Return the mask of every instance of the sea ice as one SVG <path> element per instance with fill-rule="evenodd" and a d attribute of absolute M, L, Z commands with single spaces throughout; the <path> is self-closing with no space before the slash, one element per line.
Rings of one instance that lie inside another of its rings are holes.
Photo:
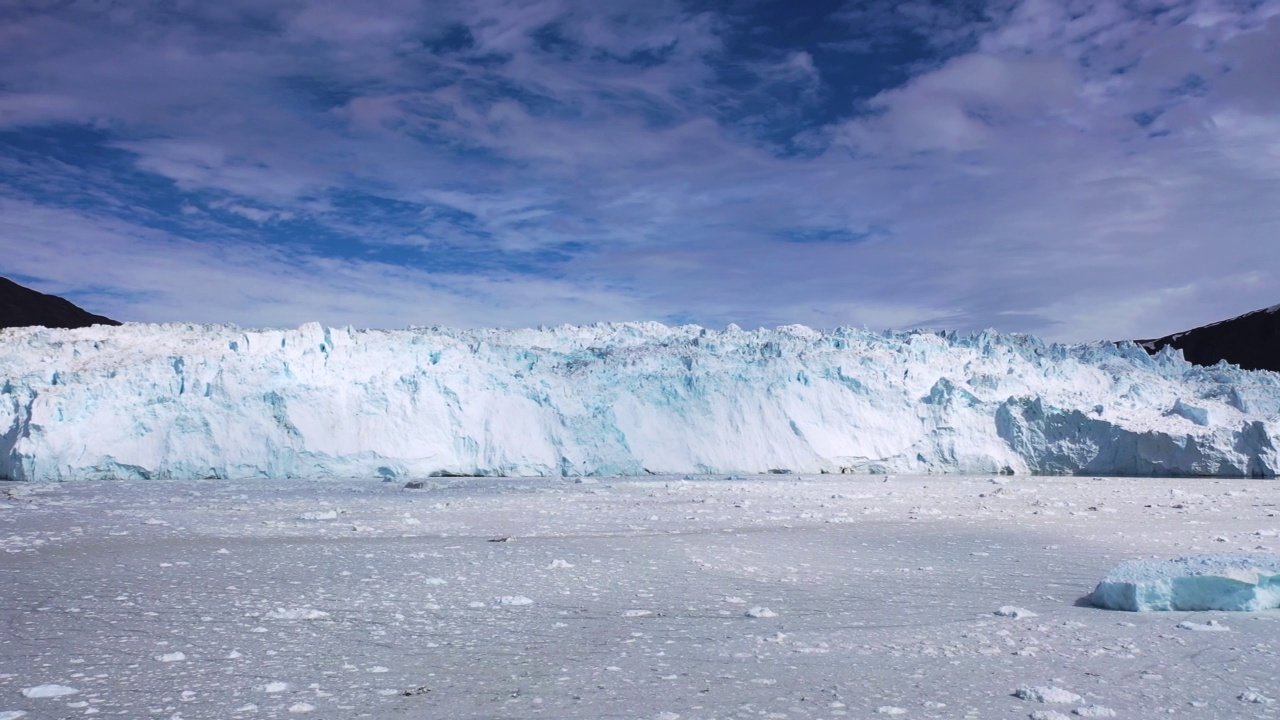
<path fill-rule="evenodd" d="M 1105 576 L 1089 597 L 1095 606 L 1109 609 L 1141 612 L 1148 611 L 1255 611 L 1280 607 L 1280 555 L 1249 553 L 1190 556 L 1164 561 L 1136 560 L 1122 563 Z"/>

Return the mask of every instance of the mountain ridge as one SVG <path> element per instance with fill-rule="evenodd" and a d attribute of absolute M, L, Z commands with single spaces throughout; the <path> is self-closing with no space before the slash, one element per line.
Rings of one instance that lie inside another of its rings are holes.
<path fill-rule="evenodd" d="M 60 297 L 42 293 L 0 276 L 0 328 L 25 327 L 39 327 L 70 329 L 100 325 L 119 326 L 120 322 L 103 316 L 91 313 Z"/>
<path fill-rule="evenodd" d="M 1223 360 L 1247 370 L 1266 370 L 1280 372 L 1280 303 L 1231 318 L 1159 338 L 1133 341 L 1149 353 L 1154 354 L 1168 346 L 1181 350 L 1187 361 L 1200 366 L 1212 366 Z"/>

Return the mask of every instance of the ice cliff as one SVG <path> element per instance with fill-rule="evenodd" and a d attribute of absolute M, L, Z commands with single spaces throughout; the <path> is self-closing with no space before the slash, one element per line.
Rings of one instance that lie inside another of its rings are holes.
<path fill-rule="evenodd" d="M 384 476 L 397 478 L 435 474 L 574 475 L 665 473 L 793 472 L 1222 475 L 1273 477 L 1280 466 L 1280 374 L 1191 366 L 1174 350 L 1150 356 L 1135 344 L 1047 345 L 1033 338 L 985 333 L 967 336 L 921 332 L 882 334 L 850 329 L 822 332 L 796 326 L 757 331 L 626 323 L 509 331 L 421 329 L 392 332 L 327 328 L 312 324 L 293 330 L 246 330 L 225 326 L 137 325 L 60 330 L 25 328 L 0 331 L 0 477 L 11 479 Z"/>

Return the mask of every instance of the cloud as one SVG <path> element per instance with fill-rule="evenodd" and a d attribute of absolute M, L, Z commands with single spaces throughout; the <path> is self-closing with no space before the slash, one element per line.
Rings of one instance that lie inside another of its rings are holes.
<path fill-rule="evenodd" d="M 47 288 L 90 294 L 125 319 L 192 319 L 290 325 L 313 319 L 380 326 L 439 321 L 467 325 L 646 319 L 707 323 L 994 327 L 1074 340 L 1157 335 L 1275 303 L 1280 142 L 1280 91 L 1272 78 L 1280 40 L 1280 4 L 1052 2 L 850 3 L 833 15 L 764 1 L 710 11 L 675 2 L 471 0 L 460 3 L 391 1 L 365 7 L 335 1 L 30 5 L 10 11 L 0 33 L 0 202 L 5 203 L 0 270 L 43 278 Z"/>
<path fill-rule="evenodd" d="M 79 105 L 75 98 L 69 96 L 35 93 L 0 93 L 0 129 L 47 122 L 74 119 L 80 115 Z"/>
<path fill-rule="evenodd" d="M 106 315 L 126 321 L 232 322 L 250 326 L 292 327 L 315 320 L 329 324 L 387 328 L 435 324 L 461 326 L 496 325 L 512 327 L 531 325 L 546 317 L 563 317 L 568 322 L 586 323 L 603 315 L 634 320 L 652 318 L 639 302 L 601 286 L 506 274 L 479 278 L 443 273 L 428 273 L 386 263 L 325 257 L 240 242 L 195 242 L 122 222 L 0 199 L 0 243 L 9 249 L 5 258 L 6 272 L 37 279 L 37 289 L 67 295 Z"/>

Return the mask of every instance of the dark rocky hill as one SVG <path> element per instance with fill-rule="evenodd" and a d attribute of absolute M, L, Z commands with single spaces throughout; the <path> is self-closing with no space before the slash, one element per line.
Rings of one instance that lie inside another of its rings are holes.
<path fill-rule="evenodd" d="M 42 326 L 52 328 L 74 328 L 95 325 L 121 325 L 117 321 L 87 312 L 65 299 L 55 296 L 44 294 L 18 284 L 6 278 L 0 277 L 0 328 L 32 326 Z"/>
<path fill-rule="evenodd" d="M 1222 360 L 1253 370 L 1262 369 L 1280 372 L 1280 304 L 1269 308 L 1252 312 L 1227 320 L 1156 339 L 1134 341 L 1152 354 L 1169 345 L 1182 350 L 1187 360 L 1198 365 L 1211 366 Z"/>

